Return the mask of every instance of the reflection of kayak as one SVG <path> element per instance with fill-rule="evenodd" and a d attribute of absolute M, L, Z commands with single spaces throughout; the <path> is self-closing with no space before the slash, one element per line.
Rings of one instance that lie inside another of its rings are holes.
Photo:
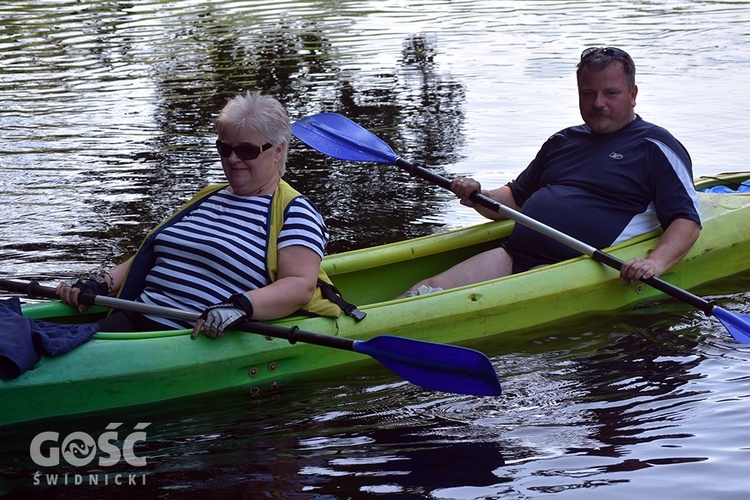
<path fill-rule="evenodd" d="M 488 223 L 416 239 L 328 256 L 323 265 L 342 294 L 368 314 L 359 324 L 345 315 L 335 321 L 327 318 L 289 318 L 274 322 L 279 325 L 355 339 L 367 339 L 379 335 L 395 335 L 443 343 L 467 342 L 492 335 L 533 327 L 571 316 L 618 309 L 665 295 L 645 285 L 623 287 L 613 270 L 584 256 L 532 271 L 466 287 L 401 300 L 391 300 L 419 279 L 433 274 L 473 254 L 497 245 L 497 240 L 508 235 L 512 225 L 511 221 Z M 239 332 L 232 332 L 215 341 L 202 336 L 191 341 L 187 330 L 144 333 L 99 333 L 92 340 L 59 357 L 43 358 L 36 367 L 13 380 L 0 382 L 0 424 L 162 400 L 239 386 L 253 392 L 274 388 L 312 371 L 361 360 L 355 353 Z M 727 194 L 699 193 L 704 223 L 699 240 L 684 260 L 661 278 L 681 288 L 691 288 L 750 268 L 750 194 Z M 77 316 L 66 306 L 58 302 L 24 305 L 25 316 L 52 321 L 88 321 L 102 308 L 91 308 L 87 314 Z M 644 255 L 655 246 L 658 234 L 652 233 L 606 251 L 621 260 Z M 699 189 L 719 185 L 735 188 L 735 183 L 750 179 L 750 173 L 728 174 L 696 182 Z"/>

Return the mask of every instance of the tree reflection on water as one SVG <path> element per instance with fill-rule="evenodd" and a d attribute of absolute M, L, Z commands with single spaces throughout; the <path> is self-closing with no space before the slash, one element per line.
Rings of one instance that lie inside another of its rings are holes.
<path fill-rule="evenodd" d="M 229 97 L 257 88 L 280 98 L 294 120 L 313 113 L 326 111 L 344 114 L 383 139 L 398 153 L 418 163 L 437 168 L 455 161 L 462 145 L 464 86 L 439 71 L 434 59 L 437 50 L 435 38 L 413 34 L 405 39 L 399 66 L 391 72 L 372 75 L 342 68 L 332 44 L 325 35 L 325 27 L 310 23 L 283 22 L 259 35 L 242 37 L 236 26 L 195 19 L 203 26 L 184 27 L 182 37 L 192 32 L 191 49 L 180 44 L 178 52 L 162 59 L 157 66 L 157 122 L 162 134 L 150 140 L 152 149 L 161 152 L 143 160 L 153 164 L 152 175 L 140 184 L 147 193 L 140 202 L 126 207 L 139 213 L 144 225 L 157 225 L 187 191 L 195 191 L 210 181 L 219 181 L 218 159 L 212 148 L 212 120 Z M 290 150 L 287 180 L 317 203 L 331 230 L 330 253 L 429 234 L 443 227 L 438 223 L 414 224 L 431 216 L 440 200 L 450 199 L 450 194 L 420 181 L 414 181 L 394 166 L 339 161 L 323 156 L 294 139 Z M 101 208 L 104 212 L 125 212 L 118 201 Z M 194 168 L 184 169 L 190 162 L 197 162 Z M 132 247 L 133 238 L 122 235 Z"/>

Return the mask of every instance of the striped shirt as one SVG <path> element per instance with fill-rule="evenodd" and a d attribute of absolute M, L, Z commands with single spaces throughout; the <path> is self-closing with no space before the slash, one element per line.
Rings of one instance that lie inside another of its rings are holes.
<path fill-rule="evenodd" d="M 266 268 L 267 232 L 272 199 L 272 195 L 245 197 L 237 196 L 224 189 L 208 197 L 194 210 L 173 225 L 161 231 L 156 237 L 154 248 L 156 261 L 146 278 L 146 285 L 138 300 L 148 304 L 201 312 L 208 306 L 225 301 L 233 294 L 267 286 L 271 281 Z M 306 197 L 298 197 L 288 205 L 278 240 L 278 249 L 299 244 L 314 251 L 322 258 L 329 235 L 322 218 L 313 204 Z M 175 328 L 192 328 L 187 322 L 148 315 L 150 319 Z"/>

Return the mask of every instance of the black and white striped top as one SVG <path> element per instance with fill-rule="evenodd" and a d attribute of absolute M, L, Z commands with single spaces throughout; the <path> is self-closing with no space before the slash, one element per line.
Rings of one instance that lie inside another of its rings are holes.
<path fill-rule="evenodd" d="M 156 261 L 146 278 L 146 285 L 138 300 L 145 303 L 197 312 L 201 312 L 208 306 L 224 301 L 232 294 L 263 287 L 271 283 L 266 268 L 267 226 L 272 199 L 272 195 L 243 197 L 232 194 L 223 189 L 208 198 L 189 214 L 157 235 L 154 246 Z M 306 197 L 298 197 L 288 205 L 278 240 L 278 249 L 295 245 L 301 245 L 311 249 L 322 257 L 329 235 L 322 218 L 313 204 Z M 191 324 L 178 320 L 149 316 L 153 320 L 175 328 L 192 328 Z"/>

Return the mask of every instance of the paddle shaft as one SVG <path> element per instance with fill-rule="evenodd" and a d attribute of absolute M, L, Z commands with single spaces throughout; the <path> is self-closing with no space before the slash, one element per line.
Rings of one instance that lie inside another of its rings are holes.
<path fill-rule="evenodd" d="M 468 198 L 473 202 L 483 206 L 555 240 L 619 271 L 622 267 L 624 262 L 583 242 L 542 223 L 504 205 L 478 192 L 473 194 Z M 657 277 L 652 277 L 641 281 L 710 315 L 716 306 L 702 298 L 675 286 Z M 411 175 L 423 179 L 451 191 L 451 181 L 446 178 L 401 158 L 397 158 L 393 164 L 406 171 Z"/>
<path fill-rule="evenodd" d="M 232 329 L 243 330 L 272 337 L 286 339 L 291 343 L 302 342 L 344 350 L 354 351 L 355 340 L 312 332 L 299 330 L 297 327 L 287 328 L 254 321 L 246 321 Z M 80 302 L 89 305 L 95 305 L 115 309 L 127 310 L 139 313 L 184 320 L 191 322 L 196 322 L 200 314 L 173 308 L 159 306 L 102 295 L 81 294 L 79 298 Z M 36 282 L 23 283 L 6 280 L 0 280 L 0 287 L 18 293 L 24 293 L 31 297 L 58 298 L 54 288 L 43 286 Z"/>

